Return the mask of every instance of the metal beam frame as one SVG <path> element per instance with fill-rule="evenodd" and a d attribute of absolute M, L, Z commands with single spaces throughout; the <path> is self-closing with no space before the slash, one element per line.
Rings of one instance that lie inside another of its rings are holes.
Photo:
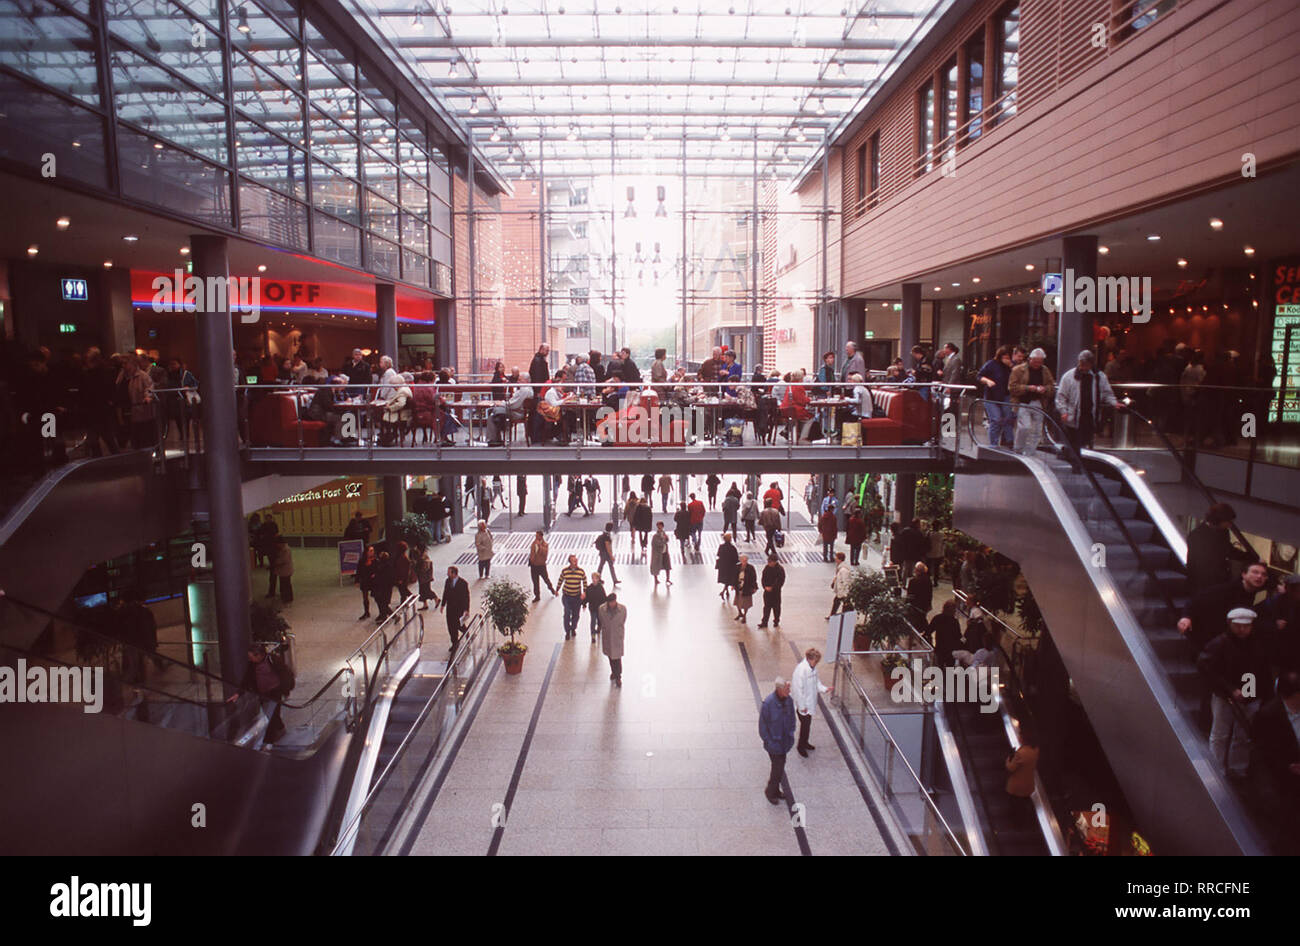
<path fill-rule="evenodd" d="M 246 451 L 245 476 L 300 474 L 335 476 L 367 474 L 381 476 L 419 472 L 431 475 L 566 474 L 577 468 L 594 474 L 693 473 L 856 473 L 883 472 L 917 473 L 952 472 L 953 456 L 938 446 L 908 446 L 846 447 L 818 445 L 723 447 L 711 445 L 693 451 L 680 447 L 574 447 L 520 446 L 516 448 L 468 447 L 443 448 L 393 447 L 250 448 Z"/>

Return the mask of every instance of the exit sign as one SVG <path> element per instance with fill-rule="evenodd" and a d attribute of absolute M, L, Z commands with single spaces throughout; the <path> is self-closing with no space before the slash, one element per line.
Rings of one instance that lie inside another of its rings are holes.
<path fill-rule="evenodd" d="M 75 323 L 59 323 L 59 330 L 60 334 L 71 334 L 76 333 L 77 327 Z"/>
<path fill-rule="evenodd" d="M 69 301 L 87 301 L 88 297 L 88 285 L 86 280 L 82 279 L 66 278 L 61 280 L 62 298 Z"/>

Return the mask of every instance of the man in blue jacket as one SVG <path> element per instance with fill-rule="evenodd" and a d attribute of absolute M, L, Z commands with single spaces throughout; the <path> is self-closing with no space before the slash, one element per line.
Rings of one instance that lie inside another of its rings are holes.
<path fill-rule="evenodd" d="M 784 774 L 786 756 L 794 744 L 796 719 L 790 684 L 782 676 L 775 679 L 774 692 L 765 699 L 760 710 L 759 733 L 771 761 L 770 775 L 764 794 L 773 806 L 786 798 L 779 787 Z"/>

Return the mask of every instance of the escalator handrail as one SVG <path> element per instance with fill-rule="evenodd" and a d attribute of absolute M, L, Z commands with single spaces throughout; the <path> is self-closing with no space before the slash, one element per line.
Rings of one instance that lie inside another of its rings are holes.
<path fill-rule="evenodd" d="M 892 747 L 897 757 L 912 780 L 920 790 L 920 794 L 957 851 L 965 857 L 968 853 L 961 843 L 957 835 L 930 796 L 930 792 L 907 760 L 904 751 L 886 725 L 870 697 L 855 675 L 849 661 L 849 655 L 842 653 L 836 662 L 838 671 L 843 673 L 859 699 L 867 710 L 874 724 L 884 738 Z"/>
<path fill-rule="evenodd" d="M 1016 406 L 1020 410 L 1028 409 L 1041 415 L 1045 426 L 1050 423 L 1053 433 L 1058 437 L 1060 448 L 1067 450 L 1090 485 L 1096 497 L 1101 500 L 1134 554 L 1137 568 L 1147 575 L 1157 593 L 1172 613 L 1179 612 L 1171 596 L 1158 579 L 1153 568 L 1146 564 L 1139 546 L 1111 501 L 1109 496 L 1102 488 L 1080 452 L 1074 447 L 1060 422 L 1050 413 L 1035 405 L 1021 404 Z M 1004 454 L 1009 453 L 1003 447 L 979 443 L 974 431 L 974 411 L 967 411 L 968 432 L 974 444 Z"/>
<path fill-rule="evenodd" d="M 98 629 L 8 594 L 0 594 L 0 600 L 60 622 L 78 632 L 91 635 L 97 640 L 109 642 L 120 647 L 126 652 L 137 653 L 150 660 L 160 660 L 190 673 L 199 675 L 216 686 L 226 687 L 235 691 L 236 695 L 247 695 L 260 699 L 260 695 L 238 682 L 231 682 L 220 676 L 189 663 L 184 663 L 166 655 L 144 650 Z M 353 673 L 352 667 L 345 665 L 330 678 L 316 693 L 302 703 L 280 702 L 284 708 L 298 710 L 310 708 L 344 675 Z M 187 702 L 195 702 L 182 697 L 145 687 L 141 687 L 174 699 Z M 381 658 L 398 638 L 394 637 L 392 641 L 387 640 Z M 56 658 L 41 656 L 42 659 L 63 663 Z M 0 642 L 0 645 L 16 651 L 22 650 Z M 417 597 L 414 592 L 402 605 Z M 392 614 L 399 614 L 400 605 Z M 376 673 L 380 662 L 376 661 Z"/>
<path fill-rule="evenodd" d="M 430 712 L 448 685 L 448 680 L 454 679 L 454 670 L 471 651 L 475 636 L 481 633 L 489 633 L 486 615 L 480 611 L 467 624 L 461 638 L 463 642 L 457 649 L 440 680 L 389 759 L 382 772 L 377 777 L 370 773 L 370 785 L 352 817 L 347 818 L 339 830 L 331 855 L 336 856 L 349 854 L 355 841 L 360 822 L 367 812 L 371 801 L 383 787 L 403 757 L 414 735 L 424 723 Z"/>
<path fill-rule="evenodd" d="M 1165 432 L 1130 404 L 1128 404 L 1128 413 L 1149 427 L 1156 435 L 1169 454 L 1175 458 L 1179 465 L 1184 478 L 1196 488 L 1211 506 L 1219 502 L 1212 492 L 1197 475 L 1192 467 L 1174 445 Z M 1241 545 L 1243 550 L 1254 557 L 1254 561 L 1260 560 L 1258 555 L 1234 520 L 1229 520 L 1229 527 L 1234 536 Z"/>

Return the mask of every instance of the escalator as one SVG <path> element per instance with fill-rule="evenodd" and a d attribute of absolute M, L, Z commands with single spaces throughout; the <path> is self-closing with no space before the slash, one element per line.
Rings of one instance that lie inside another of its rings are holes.
<path fill-rule="evenodd" d="M 975 443 L 973 416 L 968 414 L 968 442 L 961 446 L 954 498 L 954 525 L 1020 563 L 1083 706 L 1139 824 L 1158 853 L 1217 854 L 1265 853 L 1271 850 L 1269 836 L 1245 797 L 1219 774 L 1198 717 L 1205 691 L 1190 650 L 1174 627 L 1185 600 L 1185 543 L 1138 473 L 1117 459 L 1063 446 L 1026 457 Z M 1049 433 L 1062 445 L 1066 437 L 1052 418 L 1042 415 Z"/>
<path fill-rule="evenodd" d="M 0 809 L 25 815 L 0 821 L 0 851 L 10 854 L 188 854 L 309 855 L 331 840 L 375 709 L 397 666 L 405 667 L 419 656 L 417 598 L 411 595 L 356 653 L 317 692 L 280 704 L 286 735 L 274 745 L 264 745 L 271 703 L 197 667 L 134 646 L 14 598 L 8 607 L 32 613 L 45 625 L 55 618 L 62 632 L 41 635 L 41 650 L 0 642 L 0 666 L 102 673 L 98 712 L 87 712 L 78 704 L 16 703 L 5 707 L 6 724 L 0 728 L 0 752 L 20 778 L 0 779 Z"/>
<path fill-rule="evenodd" d="M 956 737 L 981 826 L 991 855 L 1008 856 L 1044 856 L 1059 852 L 1059 847 L 1051 844 L 1033 809 L 1016 805 L 1005 792 L 1007 758 L 1015 751 L 1008 731 L 1009 719 L 1005 712 L 985 713 L 973 702 L 944 704 L 945 716 Z"/>

